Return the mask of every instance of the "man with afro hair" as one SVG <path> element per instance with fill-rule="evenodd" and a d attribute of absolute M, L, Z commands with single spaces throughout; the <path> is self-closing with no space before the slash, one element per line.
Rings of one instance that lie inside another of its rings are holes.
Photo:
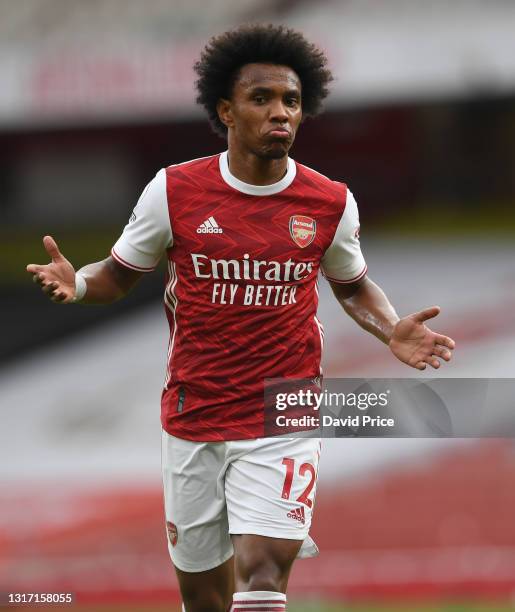
<path fill-rule="evenodd" d="M 57 303 L 109 303 L 123 296 L 166 255 L 168 267 L 164 300 L 170 331 L 167 372 L 162 397 L 162 458 L 168 547 L 179 581 L 185 609 L 189 612 L 223 612 L 229 609 L 257 612 L 286 610 L 286 587 L 294 558 L 313 556 L 318 551 L 309 536 L 320 456 L 320 440 L 313 437 L 292 438 L 267 436 L 264 414 L 265 379 L 303 379 L 319 385 L 323 329 L 316 316 L 318 271 L 322 271 L 347 315 L 388 346 L 395 357 L 413 368 L 440 367 L 440 358 L 448 362 L 455 342 L 430 330 L 423 323 L 440 312 L 436 306 L 400 319 L 381 289 L 367 277 L 367 268 L 360 247 L 357 203 L 348 187 L 294 161 L 288 155 L 302 120 L 319 112 L 332 78 L 324 53 L 298 32 L 284 27 L 248 24 L 211 39 L 196 63 L 198 102 L 204 107 L 214 130 L 228 141 L 226 152 L 161 169 L 147 186 L 109 258 L 75 271 L 49 235 L 42 240 L 52 262 L 47 265 L 30 264 L 27 269 L 49 297 Z"/>

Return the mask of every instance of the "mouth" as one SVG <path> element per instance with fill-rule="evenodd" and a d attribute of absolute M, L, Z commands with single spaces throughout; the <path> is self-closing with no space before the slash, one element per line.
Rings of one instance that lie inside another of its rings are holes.
<path fill-rule="evenodd" d="M 291 138 L 291 134 L 289 130 L 285 128 L 275 128 L 271 130 L 266 134 L 266 135 L 275 139 L 285 140 L 289 140 Z"/>

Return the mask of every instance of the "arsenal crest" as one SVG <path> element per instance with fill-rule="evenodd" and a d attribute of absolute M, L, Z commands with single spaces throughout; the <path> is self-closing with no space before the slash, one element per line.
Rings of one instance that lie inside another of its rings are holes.
<path fill-rule="evenodd" d="M 316 235 L 316 221 L 310 217 L 299 215 L 295 215 L 290 218 L 289 225 L 290 234 L 293 240 L 299 247 L 304 248 L 308 246 L 314 239 Z"/>
<path fill-rule="evenodd" d="M 177 545 L 178 535 L 177 527 L 172 522 L 168 521 L 166 523 L 167 532 L 169 540 L 173 548 Z"/>

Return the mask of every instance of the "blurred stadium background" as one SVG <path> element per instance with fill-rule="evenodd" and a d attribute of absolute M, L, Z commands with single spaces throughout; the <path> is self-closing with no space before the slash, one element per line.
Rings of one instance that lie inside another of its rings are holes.
<path fill-rule="evenodd" d="M 327 50 L 336 81 L 324 116 L 302 126 L 292 157 L 350 185 L 361 207 L 363 247 L 372 278 L 380 282 L 403 315 L 437 302 L 443 309 L 434 326 L 459 342 L 455 362 L 437 374 L 446 377 L 514 378 L 515 370 L 515 5 L 511 0 L 390 0 L 384 3 L 376 0 L 211 0 L 0 0 L 0 223 L 2 331 L 0 349 L 1 462 L 0 489 L 0 591 L 74 592 L 87 610 L 174 610 L 180 599 L 166 549 L 160 483 L 159 393 L 164 372 L 167 331 L 161 306 L 162 274 L 149 275 L 126 301 L 107 308 L 54 306 L 39 294 L 24 271 L 26 263 L 46 261 L 40 238 L 50 232 L 77 267 L 108 255 L 143 187 L 161 166 L 222 151 L 225 143 L 212 134 L 194 100 L 192 65 L 209 36 L 247 20 L 283 23 L 300 29 Z M 351 440 L 326 440 L 313 531 L 322 552 L 317 560 L 297 562 L 290 585 L 291 610 L 507 610 L 515 599 L 515 447 L 512 440 Z M 393 361 L 386 348 L 364 334 L 341 312 L 322 281 L 320 315 L 326 327 L 325 375 L 356 377 L 414 375 Z"/>

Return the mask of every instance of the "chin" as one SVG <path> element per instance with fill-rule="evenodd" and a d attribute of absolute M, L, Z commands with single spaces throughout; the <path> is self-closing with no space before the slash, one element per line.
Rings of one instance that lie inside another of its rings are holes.
<path fill-rule="evenodd" d="M 286 146 L 281 143 L 270 145 L 267 146 L 256 155 L 263 159 L 281 159 L 287 156 L 289 151 L 290 145 Z"/>

